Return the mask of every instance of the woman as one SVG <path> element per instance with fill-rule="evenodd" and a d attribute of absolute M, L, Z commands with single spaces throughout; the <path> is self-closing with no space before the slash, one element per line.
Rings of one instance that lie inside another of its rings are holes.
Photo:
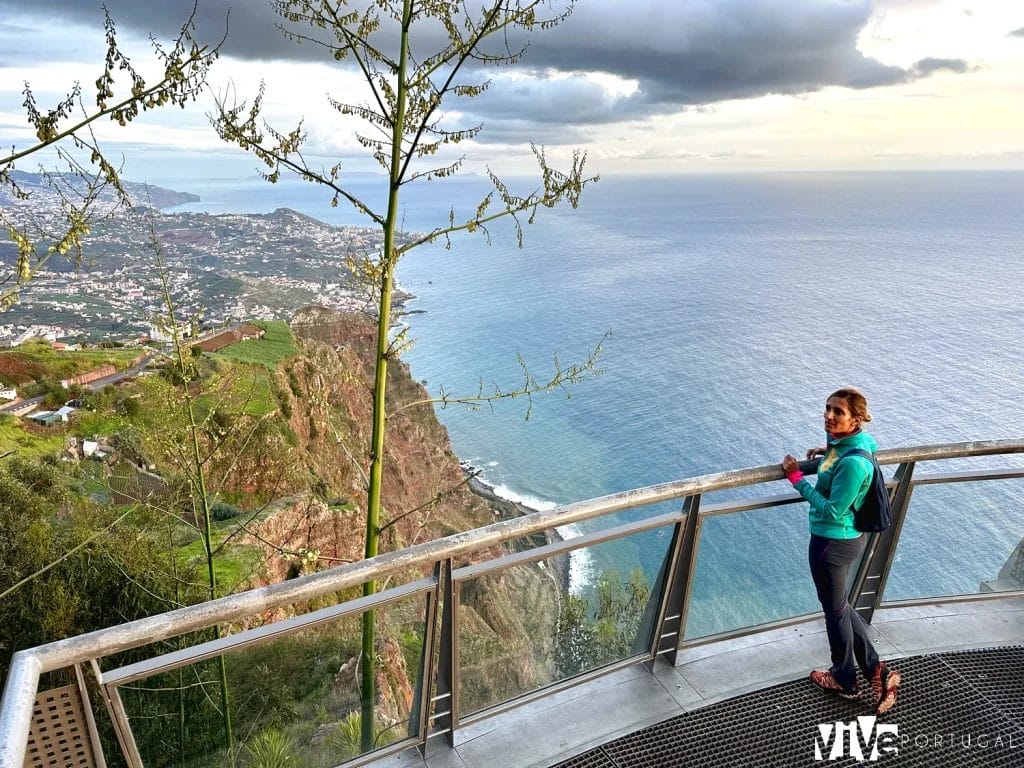
<path fill-rule="evenodd" d="M 824 614 L 832 664 L 831 669 L 811 671 L 810 680 L 818 686 L 848 699 L 858 699 L 856 671 L 858 666 L 870 682 L 876 714 L 887 712 L 895 703 L 901 675 L 880 661 L 868 634 L 866 625 L 847 600 L 848 574 L 851 564 L 859 561 L 865 538 L 854 527 L 854 511 L 862 503 L 872 484 L 873 464 L 860 454 L 843 458 L 852 449 L 862 449 L 874 454 L 878 444 L 861 426 L 872 419 L 864 395 L 856 388 L 848 387 L 833 392 L 826 401 L 824 420 L 828 437 L 827 446 L 807 450 L 807 459 L 822 456 L 814 486 L 803 477 L 796 458 L 787 454 L 781 464 L 793 486 L 810 505 L 809 516 L 810 529 L 809 560 L 810 570 Z"/>

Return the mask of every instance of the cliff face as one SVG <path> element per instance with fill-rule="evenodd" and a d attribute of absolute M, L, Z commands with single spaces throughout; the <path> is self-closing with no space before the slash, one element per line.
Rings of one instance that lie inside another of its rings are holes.
<path fill-rule="evenodd" d="M 291 398 L 290 428 L 297 434 L 303 465 L 311 475 L 313 489 L 325 488 L 361 510 L 365 510 L 366 481 L 364 475 L 369 463 L 376 324 L 361 314 L 308 309 L 295 315 L 291 326 L 301 342 L 302 356 L 277 371 L 277 391 Z M 467 489 L 456 456 L 452 453 L 446 429 L 438 422 L 424 387 L 413 381 L 404 362 L 390 362 L 387 386 L 389 416 L 386 435 L 382 492 L 382 527 L 386 527 L 383 543 L 387 549 L 398 549 L 422 541 L 483 525 L 492 519 L 486 504 Z"/>
<path fill-rule="evenodd" d="M 293 494 L 272 504 L 255 525 L 258 535 L 244 542 L 263 548 L 267 581 L 277 581 L 295 573 L 295 563 L 282 558 L 262 539 L 293 551 L 318 550 L 318 569 L 362 558 L 366 496 L 365 473 L 370 442 L 375 323 L 363 316 L 308 308 L 293 317 L 292 329 L 300 340 L 300 355 L 282 364 L 273 375 L 272 385 L 295 438 L 290 445 L 276 444 L 282 455 L 253 460 L 288 464 L 288 471 L 270 465 L 255 474 L 249 462 L 247 483 L 272 482 L 278 493 L 286 489 Z M 491 523 L 500 511 L 469 489 L 445 431 L 428 402 L 426 389 L 412 379 L 405 364 L 394 361 L 389 364 L 388 397 L 389 407 L 382 498 L 382 552 Z M 464 584 L 460 597 L 465 703 L 475 709 L 509 695 L 533 689 L 550 678 L 549 653 L 558 604 L 558 579 L 537 566 L 521 566 Z M 402 717 L 404 694 L 381 704 Z M 394 641 L 384 636 L 381 653 Z M 496 547 L 487 556 L 499 556 L 503 551 Z"/>
<path fill-rule="evenodd" d="M 270 503 L 257 522 L 261 537 L 291 551 L 318 550 L 324 559 L 318 568 L 362 558 L 370 444 L 375 324 L 364 316 L 311 309 L 299 313 L 292 322 L 300 353 L 279 363 L 268 376 L 276 413 L 236 425 L 232 439 L 217 455 L 209 475 L 218 479 L 218 488 L 253 510 Z M 387 426 L 382 489 L 381 552 L 481 526 L 494 520 L 487 502 L 470 492 L 449 443 L 447 432 L 437 420 L 425 389 L 411 379 L 406 365 L 396 360 L 389 365 Z M 268 550 L 268 579 L 272 581 L 285 575 Z"/>

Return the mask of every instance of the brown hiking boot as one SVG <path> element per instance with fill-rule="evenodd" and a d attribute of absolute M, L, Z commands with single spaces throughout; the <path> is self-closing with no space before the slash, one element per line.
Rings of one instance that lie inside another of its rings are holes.
<path fill-rule="evenodd" d="M 897 690 L 901 681 L 900 673 L 896 670 L 890 669 L 880 661 L 871 675 L 871 688 L 876 714 L 881 715 L 888 711 L 895 705 L 897 697 Z"/>
<path fill-rule="evenodd" d="M 845 699 L 856 700 L 860 697 L 856 687 L 852 690 L 848 690 L 842 687 L 834 678 L 830 670 L 813 670 L 809 676 L 812 683 L 825 690 L 835 693 Z"/>

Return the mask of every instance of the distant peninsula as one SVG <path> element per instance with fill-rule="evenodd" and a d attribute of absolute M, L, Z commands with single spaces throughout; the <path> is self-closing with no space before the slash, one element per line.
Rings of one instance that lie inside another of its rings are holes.
<path fill-rule="evenodd" d="M 135 206 L 152 208 L 160 210 L 188 203 L 200 202 L 201 198 L 194 193 L 181 192 L 150 184 L 122 180 L 122 185 Z M 73 188 L 82 186 L 82 179 L 72 174 L 48 174 L 11 171 L 9 175 L 12 181 L 25 192 L 31 193 L 35 191 L 50 191 L 53 183 L 69 185 Z M 6 190 L 0 188 L 0 202 L 5 202 Z"/>

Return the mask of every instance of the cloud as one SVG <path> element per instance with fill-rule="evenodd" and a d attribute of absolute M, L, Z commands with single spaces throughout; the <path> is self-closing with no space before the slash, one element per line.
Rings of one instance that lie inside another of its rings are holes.
<path fill-rule="evenodd" d="M 961 59 L 924 58 L 908 68 L 889 65 L 861 53 L 856 42 L 871 17 L 871 4 L 862 1 L 780 4 L 772 0 L 719 0 L 714 3 L 678 2 L 674 4 L 637 3 L 628 15 L 621 14 L 621 3 L 589 0 L 586 14 L 578 12 L 563 25 L 532 40 L 526 59 L 538 77 L 506 83 L 497 78 L 489 91 L 465 108 L 485 124 L 514 117 L 541 123 L 596 125 L 702 109 L 715 103 L 774 95 L 800 96 L 830 87 L 867 89 L 911 82 L 941 72 L 966 73 L 970 65 Z M 549 77 L 544 72 L 599 73 L 636 84 L 632 92 L 615 94 L 579 77 Z"/>
<path fill-rule="evenodd" d="M 568 145 L 575 146 L 587 142 L 590 138 L 585 128 L 569 125 L 562 125 L 551 122 L 541 124 L 525 119 L 506 120 L 487 122 L 484 129 L 475 138 L 476 144 L 494 145 L 521 145 L 525 142 L 532 141 L 539 146 L 553 146 Z"/>
<path fill-rule="evenodd" d="M 969 70 L 968 63 L 957 59 L 924 58 L 908 69 L 890 65 L 860 53 L 858 39 L 876 8 L 870 0 L 814 0 L 785 4 L 774 0 L 614 0 L 586 0 L 561 26 L 529 35 L 529 52 L 518 65 L 481 73 L 465 72 L 465 81 L 493 78 L 493 86 L 479 99 L 459 104 L 465 125 L 486 122 L 489 131 L 498 127 L 506 141 L 521 128 L 533 133 L 536 124 L 562 126 L 559 136 L 572 137 L 580 127 L 641 119 L 730 100 L 754 98 L 770 94 L 801 95 L 832 87 L 867 89 L 909 82 L 941 71 L 963 73 Z M 293 60 L 324 61 L 324 51 L 315 44 L 295 45 L 275 28 L 281 21 L 266 2 L 236 3 L 231 12 L 224 54 L 248 61 Z M 120 32 L 153 33 L 163 40 L 174 35 L 191 10 L 193 0 L 165 0 L 160 3 L 141 3 L 136 0 L 106 0 Z M 34 0 L 28 11 L 23 0 L 0 0 L 0 13 L 37 15 L 99 26 L 100 10 L 80 0 Z M 216 42 L 224 32 L 229 0 L 201 0 L 196 19 L 198 39 Z M 611 90 L 589 76 L 602 76 L 635 84 L 630 92 Z M 444 31 L 435 26 L 414 41 L 428 48 Z M 884 0 L 886 7 L 913 4 L 920 0 Z M 526 39 L 511 37 L 513 47 Z"/>
<path fill-rule="evenodd" d="M 969 70 L 968 63 L 960 59 L 925 58 L 918 61 L 911 67 L 910 71 L 913 77 L 925 77 L 936 72 L 943 71 L 947 71 L 959 74 L 963 74 Z"/>
<path fill-rule="evenodd" d="M 1019 28 L 1008 33 L 1009 36 L 1024 37 L 1024 27 Z"/>
<path fill-rule="evenodd" d="M 199 0 L 195 14 L 196 37 L 200 42 L 214 44 L 223 37 L 226 29 L 229 34 L 224 52 L 245 59 L 312 58 L 311 53 L 296 55 L 297 46 L 284 38 L 274 25 L 282 20 L 265 0 L 246 0 L 242 2 L 227 0 Z M 107 0 L 102 4 L 107 7 L 120 35 L 131 33 L 146 35 L 152 34 L 161 39 L 170 39 L 176 36 L 193 9 L 193 0 L 163 0 L 159 2 L 140 2 L 136 0 Z M 26 25 L 30 19 L 79 24 L 98 29 L 102 35 L 103 10 L 100 3 L 80 0 L 34 0 L 29 4 L 19 0 L 0 0 L 0 17 L 19 19 Z"/>
<path fill-rule="evenodd" d="M 530 47 L 529 64 L 574 71 L 600 71 L 639 81 L 643 100 L 650 105 L 670 103 L 686 106 L 761 95 L 804 93 L 832 85 L 862 87 L 891 84 L 900 80 L 904 72 L 864 56 L 857 49 L 857 37 L 871 16 L 871 4 L 863 0 L 850 2 L 780 3 L 770 0 L 720 0 L 714 3 L 685 0 L 672 3 L 641 3 L 624 15 L 619 2 L 594 0 L 587 14 L 578 14 Z"/>
<path fill-rule="evenodd" d="M 682 160 L 718 161 L 731 160 L 738 158 L 761 161 L 771 159 L 771 154 L 761 151 L 745 151 L 725 150 L 714 152 L 701 152 L 691 151 L 684 148 L 664 149 L 650 148 L 616 151 L 606 151 L 600 152 L 602 157 L 623 160 L 650 162 L 672 162 Z"/>

